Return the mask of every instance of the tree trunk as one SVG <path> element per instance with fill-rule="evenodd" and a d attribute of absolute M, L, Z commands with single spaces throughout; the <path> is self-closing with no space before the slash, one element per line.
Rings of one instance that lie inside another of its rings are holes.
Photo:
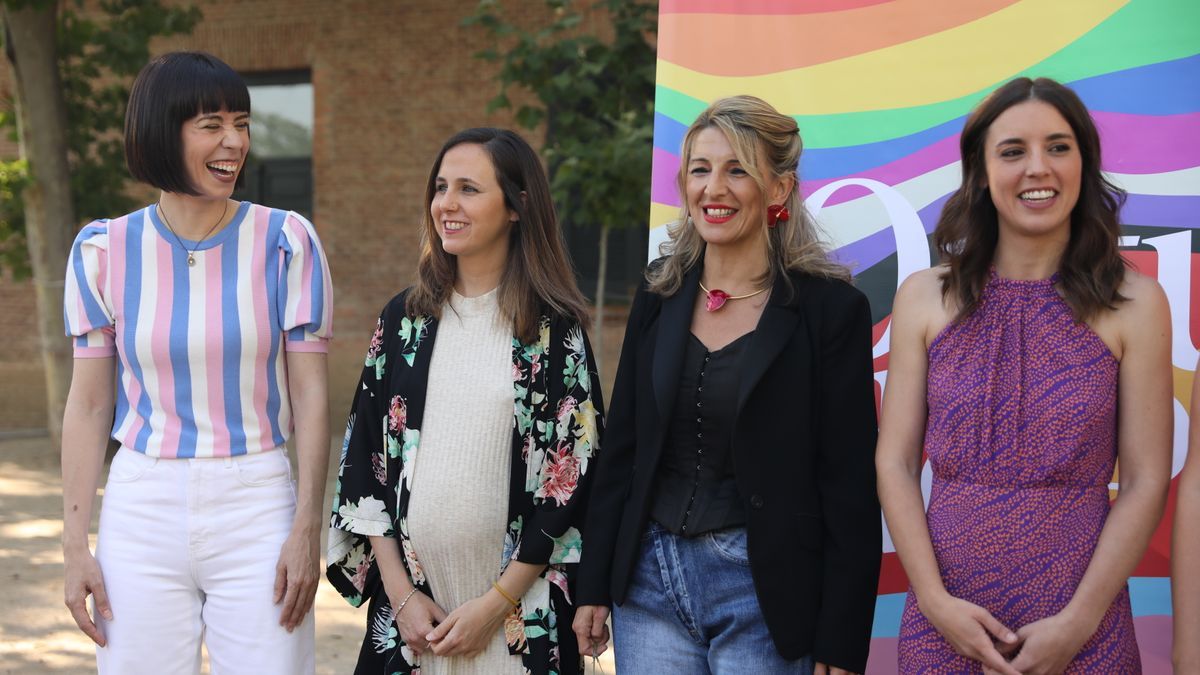
<path fill-rule="evenodd" d="M 608 256 L 608 241 L 610 229 L 609 225 L 602 225 L 599 240 L 599 260 L 595 298 L 594 324 L 592 334 L 592 345 L 598 372 L 602 370 L 602 364 L 604 349 L 604 334 L 603 330 Z"/>
<path fill-rule="evenodd" d="M 48 428 L 56 446 L 61 440 L 62 419 L 72 363 L 70 341 L 63 336 L 62 315 L 63 284 L 67 258 L 76 224 L 71 193 L 67 149 L 67 117 L 58 68 L 56 36 L 57 26 L 57 2 L 44 2 L 16 9 L 0 3 L 0 16 L 7 32 L 8 52 L 15 77 L 15 94 L 19 119 L 21 156 L 28 161 L 32 180 L 23 191 L 27 239 L 35 292 L 40 348 L 46 379 Z"/>

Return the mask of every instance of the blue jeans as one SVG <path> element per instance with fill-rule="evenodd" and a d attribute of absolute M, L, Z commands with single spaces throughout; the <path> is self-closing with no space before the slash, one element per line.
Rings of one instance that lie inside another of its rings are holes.
<path fill-rule="evenodd" d="M 745 528 L 730 528 L 690 538 L 678 537 L 651 520 L 642 539 L 641 550 L 624 604 L 613 607 L 614 655 L 619 675 L 678 673 L 684 675 L 750 673 L 810 675 L 814 669 L 811 655 L 792 662 L 781 658 L 771 639 L 758 603 L 750 571 Z"/>

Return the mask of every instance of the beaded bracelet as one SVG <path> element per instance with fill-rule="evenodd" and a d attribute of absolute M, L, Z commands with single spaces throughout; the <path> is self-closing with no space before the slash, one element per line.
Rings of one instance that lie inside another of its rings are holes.
<path fill-rule="evenodd" d="M 398 605 L 395 609 L 393 613 L 393 617 L 398 617 L 400 613 L 406 605 L 410 599 L 418 590 L 414 587 L 405 597 Z"/>

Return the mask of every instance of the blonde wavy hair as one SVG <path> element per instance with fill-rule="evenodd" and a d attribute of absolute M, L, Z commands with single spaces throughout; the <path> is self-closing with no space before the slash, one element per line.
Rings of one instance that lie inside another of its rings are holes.
<path fill-rule="evenodd" d="M 683 199 L 679 220 L 667 226 L 669 239 L 660 246 L 660 255 L 666 256 L 660 265 L 653 265 L 646 271 L 650 291 L 668 297 L 679 291 L 684 274 L 700 261 L 704 253 L 705 243 L 693 225 L 686 197 L 686 183 L 693 144 L 700 131 L 715 127 L 723 133 L 734 151 L 743 169 L 758 185 L 763 201 L 764 229 L 767 209 L 766 178 L 796 177 L 797 182 L 784 203 L 790 214 L 789 219 L 768 230 L 768 270 L 758 282 L 763 286 L 771 286 L 780 275 L 787 281 L 787 272 L 799 272 L 819 277 L 851 280 L 849 269 L 831 259 L 818 227 L 801 200 L 796 175 L 802 150 L 802 143 L 796 122 L 756 96 L 743 95 L 719 99 L 701 113 L 689 128 L 684 138 L 677 187 Z"/>

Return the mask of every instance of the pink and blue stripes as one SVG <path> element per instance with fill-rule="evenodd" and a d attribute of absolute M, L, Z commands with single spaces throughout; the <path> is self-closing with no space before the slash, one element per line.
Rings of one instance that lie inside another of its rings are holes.
<path fill-rule="evenodd" d="M 188 249 L 196 246 L 196 265 L 190 268 L 184 251 L 150 207 L 117 219 L 92 223 L 81 231 L 71 251 L 63 310 L 68 334 L 75 337 L 75 358 L 117 357 L 118 386 L 113 438 L 135 450 L 158 457 L 202 457 L 247 454 L 268 450 L 285 443 L 291 428 L 285 352 L 325 352 L 331 335 L 332 295 L 327 261 L 312 225 L 299 215 L 243 202 L 228 227 L 202 243 L 183 240 Z"/>

